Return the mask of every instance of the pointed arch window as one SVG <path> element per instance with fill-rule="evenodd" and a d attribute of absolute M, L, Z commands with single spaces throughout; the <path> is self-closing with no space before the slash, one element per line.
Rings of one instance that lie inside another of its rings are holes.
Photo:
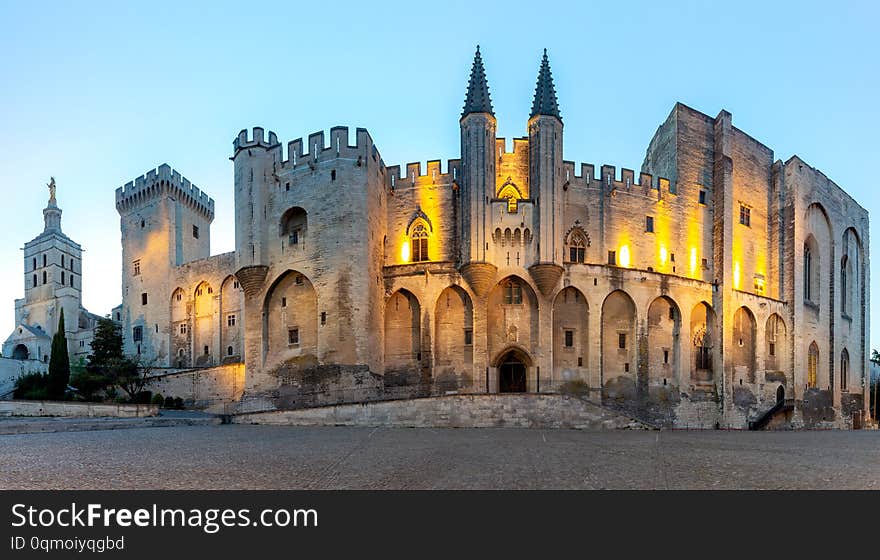
<path fill-rule="evenodd" d="M 423 223 L 417 223 L 412 229 L 410 235 L 412 251 L 412 262 L 423 262 L 429 260 L 428 249 L 428 238 L 429 234 L 427 229 Z"/>
<path fill-rule="evenodd" d="M 810 301 L 812 294 L 811 277 L 812 279 L 812 251 L 808 243 L 804 245 L 804 269 L 803 273 L 804 283 L 804 299 Z"/>
<path fill-rule="evenodd" d="M 808 357 L 807 386 L 809 388 L 817 388 L 817 374 L 819 355 L 818 345 L 814 342 L 809 346 Z"/>
<path fill-rule="evenodd" d="M 568 244 L 569 258 L 569 262 L 574 263 L 585 263 L 585 254 L 588 243 L 583 233 L 579 230 L 574 230 L 569 237 Z"/>
<path fill-rule="evenodd" d="M 504 302 L 505 304 L 514 305 L 522 304 L 522 287 L 518 280 L 510 279 L 505 282 L 503 288 Z"/>
<path fill-rule="evenodd" d="M 848 384 L 849 380 L 849 371 L 850 367 L 848 349 L 843 349 L 841 356 L 841 369 L 840 367 L 841 375 L 841 392 L 848 392 L 849 390 Z"/>

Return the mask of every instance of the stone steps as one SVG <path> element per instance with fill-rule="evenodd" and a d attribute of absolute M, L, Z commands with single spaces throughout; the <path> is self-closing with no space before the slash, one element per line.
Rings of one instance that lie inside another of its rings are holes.
<path fill-rule="evenodd" d="M 125 418 L 78 418 L 22 417 L 4 418 L 0 419 L 0 435 L 6 435 L 106 430 L 171 427 L 180 426 L 197 426 L 218 425 L 222 423 L 220 417 L 209 415 L 187 417 L 163 417 Z"/>

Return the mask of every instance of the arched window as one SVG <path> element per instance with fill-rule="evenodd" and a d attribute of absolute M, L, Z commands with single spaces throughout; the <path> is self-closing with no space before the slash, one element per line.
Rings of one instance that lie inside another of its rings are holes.
<path fill-rule="evenodd" d="M 428 251 L 428 231 L 423 223 L 417 223 L 412 229 L 410 234 L 412 251 L 412 262 L 421 262 L 429 260 Z"/>
<path fill-rule="evenodd" d="M 848 255 L 843 255 L 841 262 L 841 312 L 848 315 L 851 313 L 851 291 L 852 291 L 850 283 L 850 263 Z"/>
<path fill-rule="evenodd" d="M 518 280 L 512 279 L 506 280 L 503 287 L 504 301 L 505 304 L 522 304 L 522 287 Z"/>
<path fill-rule="evenodd" d="M 300 244 L 305 236 L 307 228 L 307 213 L 303 208 L 297 207 L 289 208 L 283 215 L 280 224 L 280 236 L 288 238 L 288 245 L 292 247 Z"/>
<path fill-rule="evenodd" d="M 584 235 L 580 230 L 576 229 L 570 234 L 568 242 L 569 254 L 569 262 L 574 263 L 585 263 L 585 250 L 588 245 Z"/>
<path fill-rule="evenodd" d="M 812 342 L 809 348 L 808 355 L 807 388 L 817 388 L 817 374 L 819 355 L 819 351 L 816 342 Z"/>
<path fill-rule="evenodd" d="M 812 272 L 812 252 L 808 243 L 805 243 L 804 250 L 803 264 L 804 270 L 803 269 L 804 287 L 804 299 L 810 301 L 812 298 L 812 288 L 811 284 Z"/>
<path fill-rule="evenodd" d="M 847 349 L 844 348 L 841 355 L 841 392 L 848 392 L 849 370 L 849 355 Z"/>

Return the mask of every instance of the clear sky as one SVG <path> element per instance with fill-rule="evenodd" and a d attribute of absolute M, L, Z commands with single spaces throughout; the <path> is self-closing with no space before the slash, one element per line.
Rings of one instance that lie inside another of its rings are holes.
<path fill-rule="evenodd" d="M 240 129 L 259 125 L 276 132 L 283 143 L 337 125 L 368 127 L 387 165 L 459 157 L 458 122 L 475 44 L 480 43 L 501 136 L 524 136 L 542 49 L 548 48 L 565 128 L 565 159 L 639 169 L 649 140 L 677 100 L 713 116 L 723 107 L 733 113 L 733 124 L 772 148 L 780 160 L 796 154 L 828 175 L 874 215 L 880 207 L 874 170 L 880 150 L 880 60 L 875 32 L 880 13 L 877 2 L 711 2 L 475 2 L 220 2 L 0 2 L 3 23 L 0 35 L 0 189 L 4 195 L 0 204 L 0 340 L 14 328 L 14 298 L 24 296 L 22 245 L 41 232 L 49 175 L 56 176 L 65 233 L 84 246 L 84 305 L 94 313 L 105 314 L 120 301 L 121 256 L 119 223 L 114 204 L 114 189 L 166 161 L 216 200 L 212 253 L 234 249 L 231 142 Z M 880 293 L 872 285 L 873 346 L 880 346 Z"/>

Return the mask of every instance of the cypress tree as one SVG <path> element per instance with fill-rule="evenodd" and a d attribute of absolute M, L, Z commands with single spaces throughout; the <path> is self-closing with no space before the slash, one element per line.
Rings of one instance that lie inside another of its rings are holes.
<path fill-rule="evenodd" d="M 64 397 L 69 382 L 70 374 L 70 365 L 65 330 L 64 312 L 62 307 L 58 328 L 52 340 L 51 355 L 49 364 L 48 379 L 48 389 L 49 397 L 55 399 L 59 399 Z"/>

